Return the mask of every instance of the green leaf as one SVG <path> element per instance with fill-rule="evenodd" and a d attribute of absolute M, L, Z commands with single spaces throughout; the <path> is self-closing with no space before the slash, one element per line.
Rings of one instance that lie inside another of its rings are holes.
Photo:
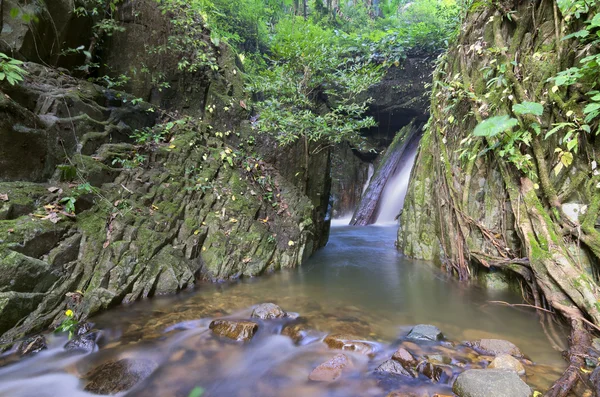
<path fill-rule="evenodd" d="M 10 15 L 13 19 L 17 17 L 19 14 L 19 8 L 15 7 L 13 7 L 10 11 Z"/>
<path fill-rule="evenodd" d="M 489 118 L 477 125 L 473 132 L 474 137 L 475 136 L 492 137 L 500 133 L 504 132 L 513 128 L 518 124 L 518 120 L 517 120 L 506 115 Z"/>
<path fill-rule="evenodd" d="M 537 116 L 542 116 L 544 109 L 542 104 L 534 102 L 529 102 L 525 101 L 524 103 L 513 105 L 513 112 L 519 115 L 531 114 Z"/>
<path fill-rule="evenodd" d="M 196 387 L 190 391 L 188 397 L 200 397 L 204 394 L 205 390 L 205 389 L 199 386 Z"/>
<path fill-rule="evenodd" d="M 600 103 L 590 103 L 583 109 L 584 114 L 588 114 L 599 109 L 600 109 Z"/>

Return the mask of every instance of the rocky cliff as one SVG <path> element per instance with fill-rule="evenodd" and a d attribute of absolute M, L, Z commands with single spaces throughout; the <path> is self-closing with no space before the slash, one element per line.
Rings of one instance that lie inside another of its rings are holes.
<path fill-rule="evenodd" d="M 432 115 L 421 143 L 402 217 L 398 240 L 399 247 L 408 256 L 437 261 L 449 271 L 464 279 L 501 271 L 516 277 L 526 286 L 524 295 L 533 305 L 562 314 L 573 328 L 570 367 L 548 395 L 564 395 L 577 379 L 583 356 L 579 347 L 590 343 L 583 324 L 600 322 L 598 276 L 600 262 L 599 175 L 596 169 L 600 144 L 596 133 L 597 120 L 582 128 L 574 127 L 578 123 L 583 124 L 584 108 L 590 99 L 585 94 L 594 82 L 581 81 L 569 87 L 559 86 L 556 77 L 560 72 L 579 65 L 582 58 L 598 51 L 593 45 L 582 46 L 579 41 L 564 36 L 579 29 L 596 13 L 593 8 L 578 21 L 575 17 L 565 18 L 555 1 L 476 3 L 469 12 L 458 40 L 441 60 L 435 73 L 431 107 Z M 501 125 L 502 120 L 513 120 L 511 126 Z M 575 138 L 578 149 L 573 152 Z M 573 127 L 556 129 L 560 125 Z"/>
<path fill-rule="evenodd" d="M 127 87 L 135 96 L 76 78 L 63 68 L 64 32 L 83 24 L 81 38 L 94 21 L 72 14 L 73 2 L 52 0 L 28 11 L 24 5 L 3 1 L 2 50 L 25 61 L 26 81 L 13 87 L 4 81 L 0 86 L 0 292 L 0 332 L 3 343 L 60 322 L 67 307 L 80 319 L 112 306 L 155 295 L 173 293 L 193 286 L 197 279 L 220 280 L 255 275 L 283 268 L 296 267 L 327 240 L 327 222 L 325 218 L 329 196 L 329 151 L 323 151 L 306 178 L 296 181 L 303 148 L 278 149 L 271 141 L 253 136 L 243 87 L 241 63 L 226 44 L 207 43 L 218 67 L 186 73 L 173 68 L 172 63 L 157 60 L 154 66 L 171 84 L 169 89 L 159 90 L 151 79 L 131 80 Z M 168 17 L 159 13 L 153 1 L 126 1 L 118 11 L 119 22 L 125 29 L 104 42 L 101 51 L 109 72 L 116 75 L 150 57 L 133 37 L 155 40 L 169 28 Z M 35 16 L 26 23 L 7 14 L 15 5 Z M 57 31 L 46 34 L 48 19 Z M 92 35 L 84 39 L 86 48 L 91 46 Z"/>

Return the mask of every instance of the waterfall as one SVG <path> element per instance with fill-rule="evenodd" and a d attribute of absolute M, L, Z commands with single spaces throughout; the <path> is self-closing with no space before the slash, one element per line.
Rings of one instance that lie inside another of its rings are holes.
<path fill-rule="evenodd" d="M 372 178 L 374 174 L 375 168 L 374 170 L 374 165 L 370 163 L 368 169 L 368 176 L 366 181 L 364 185 L 361 193 L 364 194 L 367 189 Z"/>
<path fill-rule="evenodd" d="M 400 161 L 396 172 L 388 181 L 382 193 L 376 223 L 377 224 L 395 223 L 398 215 L 402 209 L 407 191 L 411 172 L 413 166 L 416 158 L 418 145 L 411 145 Z"/>

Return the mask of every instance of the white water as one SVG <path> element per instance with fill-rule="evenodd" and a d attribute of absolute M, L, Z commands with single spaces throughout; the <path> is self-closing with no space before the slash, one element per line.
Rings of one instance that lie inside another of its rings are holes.
<path fill-rule="evenodd" d="M 397 223 L 396 219 L 403 207 L 412 168 L 414 164 L 418 148 L 417 145 L 412 145 L 407 148 L 407 152 L 403 155 L 401 159 L 395 174 L 389 179 L 382 193 L 376 224 L 384 224 Z"/>
<path fill-rule="evenodd" d="M 369 164 L 368 171 L 368 176 L 366 181 L 363 187 L 362 194 L 364 194 L 367 189 L 374 174 L 374 168 L 373 164 Z"/>

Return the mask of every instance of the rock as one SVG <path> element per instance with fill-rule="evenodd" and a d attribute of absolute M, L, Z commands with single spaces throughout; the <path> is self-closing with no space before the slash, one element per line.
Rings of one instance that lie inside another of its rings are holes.
<path fill-rule="evenodd" d="M 36 335 L 38 336 L 31 337 L 26 339 L 19 344 L 17 348 L 17 353 L 21 356 L 26 356 L 34 354 L 46 349 L 47 349 L 47 345 L 45 337 L 42 335 Z"/>
<path fill-rule="evenodd" d="M 319 332 L 309 328 L 304 324 L 294 323 L 296 324 L 291 324 L 285 325 L 281 333 L 282 335 L 290 337 L 293 341 L 297 344 L 303 341 L 307 342 L 314 341 L 318 340 L 322 338 L 323 334 Z"/>
<path fill-rule="evenodd" d="M 502 354 L 495 357 L 488 367 L 488 368 L 493 369 L 505 369 L 515 371 L 519 375 L 525 375 L 525 369 L 522 363 L 510 355 L 506 354 Z"/>
<path fill-rule="evenodd" d="M 157 367 L 156 363 L 148 360 L 136 359 L 123 359 L 118 361 L 112 361 L 102 364 L 91 371 L 85 376 L 88 381 L 84 389 L 89 392 L 97 394 L 116 394 L 130 389 L 142 380 L 148 377 Z"/>
<path fill-rule="evenodd" d="M 413 327 L 407 336 L 407 339 L 413 340 L 426 341 L 437 341 L 443 339 L 443 335 L 441 331 L 436 327 L 432 325 L 418 325 Z"/>
<path fill-rule="evenodd" d="M 402 366 L 406 368 L 415 367 L 418 363 L 411 353 L 407 350 L 401 347 L 399 347 L 397 351 L 393 354 L 392 359 L 393 360 L 398 361 Z"/>
<path fill-rule="evenodd" d="M 374 349 L 372 345 L 366 342 L 360 341 L 356 337 L 348 335 L 342 334 L 330 334 L 324 339 L 324 343 L 331 349 L 338 349 L 342 350 L 353 351 L 357 353 L 369 356 L 374 354 Z"/>
<path fill-rule="evenodd" d="M 282 310 L 279 306 L 273 303 L 264 303 L 255 307 L 251 315 L 252 318 L 258 318 L 266 320 L 267 319 L 274 319 L 279 318 L 286 317 L 286 312 Z"/>
<path fill-rule="evenodd" d="M 376 372 L 385 373 L 389 373 L 391 374 L 405 376 L 413 378 L 417 376 L 414 373 L 408 370 L 401 364 L 397 361 L 392 359 L 393 360 L 388 360 L 383 363 L 375 369 Z"/>
<path fill-rule="evenodd" d="M 466 345 L 472 348 L 482 354 L 487 355 L 495 356 L 503 354 L 507 354 L 518 358 L 522 358 L 523 354 L 517 346 L 510 342 L 505 340 L 497 339 L 481 339 L 474 341 L 469 341 L 465 342 Z"/>
<path fill-rule="evenodd" d="M 453 385 L 453 392 L 460 397 L 530 397 L 532 392 L 529 386 L 521 380 L 515 372 L 499 369 L 470 369 L 460 374 Z"/>
<path fill-rule="evenodd" d="M 425 361 L 420 363 L 417 367 L 417 371 L 423 375 L 431 380 L 432 382 L 437 383 L 441 381 L 445 381 L 447 378 L 451 378 L 453 372 L 447 367 L 441 366 L 433 363 L 429 361 Z M 445 369 L 449 372 L 450 373 L 446 373 Z"/>
<path fill-rule="evenodd" d="M 209 327 L 215 334 L 239 341 L 247 341 L 252 338 L 258 329 L 258 324 L 250 321 L 232 320 L 215 320 L 210 323 Z"/>
<path fill-rule="evenodd" d="M 97 350 L 97 344 L 96 342 L 99 337 L 99 330 L 90 332 L 78 335 L 65 344 L 64 349 L 68 351 L 76 352 L 81 353 L 90 353 Z"/>
<path fill-rule="evenodd" d="M 337 380 L 342 374 L 344 369 L 350 365 L 350 362 L 347 356 L 343 354 L 338 354 L 330 360 L 326 362 L 321 364 L 312 371 L 309 376 L 309 380 L 321 382 L 333 382 Z"/>

